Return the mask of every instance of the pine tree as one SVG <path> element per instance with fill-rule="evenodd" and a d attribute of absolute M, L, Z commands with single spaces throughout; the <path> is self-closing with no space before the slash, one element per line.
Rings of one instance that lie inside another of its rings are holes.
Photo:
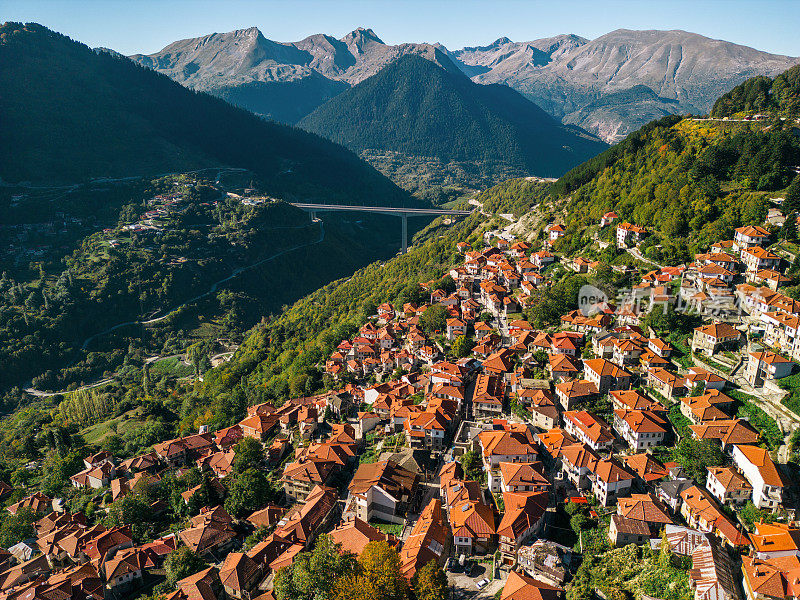
<path fill-rule="evenodd" d="M 781 230 L 781 237 L 785 240 L 792 241 L 796 240 L 798 236 L 797 215 L 795 212 L 791 212 L 786 218 L 786 220 Z"/>
<path fill-rule="evenodd" d="M 784 212 L 797 212 L 800 208 L 800 175 L 797 175 L 787 189 L 783 205 Z"/>

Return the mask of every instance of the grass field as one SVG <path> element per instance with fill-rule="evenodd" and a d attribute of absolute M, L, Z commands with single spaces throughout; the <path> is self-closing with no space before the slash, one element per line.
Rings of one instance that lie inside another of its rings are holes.
<path fill-rule="evenodd" d="M 142 417 L 142 407 L 137 407 L 118 416 L 85 428 L 80 432 L 86 442 L 92 445 L 99 445 L 107 438 L 115 433 L 115 426 L 117 429 L 123 426 L 128 427 L 141 424 L 145 421 Z"/>
<path fill-rule="evenodd" d="M 193 367 L 190 365 L 186 365 L 177 357 L 171 357 L 154 362 L 150 366 L 150 372 L 155 375 L 174 375 L 178 377 L 186 377 L 192 375 L 194 371 Z"/>

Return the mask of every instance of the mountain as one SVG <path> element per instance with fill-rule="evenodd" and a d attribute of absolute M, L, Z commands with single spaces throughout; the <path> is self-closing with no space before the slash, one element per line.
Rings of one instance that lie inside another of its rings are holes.
<path fill-rule="evenodd" d="M 565 122 L 578 123 L 609 141 L 618 141 L 623 133 L 636 129 L 654 116 L 653 98 L 643 96 L 632 105 L 630 95 L 619 96 L 621 103 L 614 102 L 614 94 L 642 85 L 648 87 L 660 98 L 677 101 L 670 105 L 660 101 L 656 112 L 664 110 L 674 114 L 710 110 L 716 98 L 749 77 L 776 74 L 799 62 L 798 58 L 770 54 L 747 47 L 683 31 L 637 31 L 620 29 L 590 41 L 573 36 L 553 40 L 515 43 L 504 38 L 483 49 L 466 49 L 452 54 L 469 69 L 488 69 L 474 76 L 474 81 L 482 83 L 504 83 L 521 92 L 544 109 Z M 604 98 L 610 99 L 602 112 L 590 116 L 592 104 Z"/>
<path fill-rule="evenodd" d="M 257 28 L 252 28 L 176 41 L 155 54 L 130 56 L 134 61 L 163 73 L 185 86 L 221 97 L 236 105 L 277 121 L 293 124 L 330 98 L 377 72 L 385 65 L 408 53 L 430 54 L 434 47 L 428 44 L 403 44 L 396 46 L 387 45 L 370 29 L 359 28 L 339 40 L 324 34 L 313 35 L 292 44 L 267 40 Z"/>
<path fill-rule="evenodd" d="M 101 177 L 115 178 L 173 172 L 223 165 L 246 168 L 256 173 L 265 192 L 285 198 L 323 199 L 327 202 L 406 202 L 407 195 L 348 150 L 301 130 L 266 121 L 209 95 L 193 92 L 154 71 L 107 52 L 98 52 L 36 24 L 5 23 L 0 28 L 0 131 L 0 178 L 12 182 L 29 181 L 37 183 L 72 182 Z"/>
<path fill-rule="evenodd" d="M 620 141 L 635 129 L 636 124 L 646 123 L 675 113 L 686 112 L 697 114 L 703 112 L 673 99 L 660 97 L 651 88 L 637 83 L 634 87 L 602 96 L 589 104 L 563 117 L 563 122 L 593 131 L 602 139 L 612 141 Z"/>
<path fill-rule="evenodd" d="M 653 118 L 666 113 L 707 112 L 719 96 L 750 77 L 758 75 L 775 75 L 797 63 L 800 59 L 763 52 L 751 48 L 682 31 L 651 31 L 616 30 L 591 41 L 571 33 L 524 42 L 513 42 L 505 36 L 488 45 L 450 51 L 439 44 L 386 44 L 370 29 L 359 28 L 339 40 L 321 33 L 293 43 L 270 42 L 255 28 L 175 42 L 157 53 L 130 57 L 190 87 L 218 95 L 260 114 L 291 123 L 348 86 L 357 84 L 404 54 L 421 54 L 432 58 L 432 48 L 446 53 L 457 66 L 477 83 L 503 83 L 522 93 L 552 115 L 566 123 L 577 124 L 613 143 Z M 656 95 L 643 94 L 639 86 L 647 86 Z M 240 96 L 233 90 L 243 86 L 248 91 Z"/>
<path fill-rule="evenodd" d="M 433 61 L 416 55 L 405 56 L 320 107 L 301 121 L 299 126 L 358 151 L 374 150 L 393 151 L 416 156 L 432 156 L 445 161 L 475 161 L 510 164 L 525 172 L 545 176 L 556 176 L 605 149 L 605 144 L 575 128 L 566 127 L 509 87 L 500 85 L 479 85 L 472 82 L 440 50 L 434 50 Z"/>

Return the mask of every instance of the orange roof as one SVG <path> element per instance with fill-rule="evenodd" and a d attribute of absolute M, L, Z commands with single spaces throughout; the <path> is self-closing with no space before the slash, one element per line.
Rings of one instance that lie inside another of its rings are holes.
<path fill-rule="evenodd" d="M 510 571 L 499 600 L 556 600 L 562 596 L 562 590 L 528 576 L 519 574 L 515 571 Z"/>
<path fill-rule="evenodd" d="M 795 552 L 800 551 L 800 528 L 792 527 L 786 524 L 778 523 L 769 524 L 761 522 L 755 525 L 755 531 L 749 535 L 756 552 L 782 552 L 791 551 Z"/>
<path fill-rule="evenodd" d="M 607 443 L 614 440 L 614 436 L 608 425 L 603 419 L 592 414 L 587 411 L 568 411 L 563 414 L 565 421 L 569 420 L 590 439 L 596 443 Z"/>
<path fill-rule="evenodd" d="M 748 445 L 739 445 L 735 447 L 745 456 L 745 458 L 757 468 L 765 484 L 776 487 L 783 487 L 787 484 L 785 478 L 771 458 L 767 450 L 756 446 Z"/>

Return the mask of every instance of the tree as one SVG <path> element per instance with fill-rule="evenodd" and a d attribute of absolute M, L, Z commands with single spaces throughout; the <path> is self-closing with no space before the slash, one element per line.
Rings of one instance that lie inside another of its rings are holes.
<path fill-rule="evenodd" d="M 786 220 L 780 232 L 783 239 L 789 241 L 794 241 L 798 239 L 797 212 L 791 212 L 786 218 Z"/>
<path fill-rule="evenodd" d="M 791 213 L 800 211 L 800 175 L 797 174 L 787 189 L 783 205 L 784 211 Z"/>
<path fill-rule="evenodd" d="M 432 560 L 418 570 L 412 579 L 412 586 L 417 600 L 446 600 L 448 596 L 448 583 L 447 576 L 438 564 Z"/>
<path fill-rule="evenodd" d="M 4 511 L 0 525 L 0 546 L 7 548 L 21 541 L 35 536 L 33 525 L 40 517 L 29 508 L 25 507 L 18 510 L 16 514 L 12 515 Z"/>
<path fill-rule="evenodd" d="M 707 440 L 696 440 L 685 436 L 672 450 L 672 459 L 679 463 L 684 469 L 688 476 L 697 480 L 701 483 L 705 482 L 707 471 L 707 467 L 724 464 L 724 455 L 719 447 Z"/>
<path fill-rule="evenodd" d="M 270 485 L 264 472 L 254 469 L 250 469 L 236 477 L 232 484 L 230 484 L 228 497 L 225 501 L 225 508 L 228 513 L 237 517 L 244 517 L 265 505 L 270 497 Z"/>
<path fill-rule="evenodd" d="M 442 331 L 446 329 L 447 309 L 441 305 L 434 305 L 427 308 L 419 318 L 419 325 L 426 334 L 430 335 L 437 331 Z"/>
<path fill-rule="evenodd" d="M 333 597 L 337 600 L 401 600 L 407 597 L 408 589 L 408 584 L 400 571 L 400 560 L 398 552 L 384 541 L 374 541 L 367 544 L 359 557 L 357 574 L 338 579 L 335 585 Z"/>
<path fill-rule="evenodd" d="M 467 478 L 477 480 L 482 473 L 483 469 L 482 460 L 479 453 L 474 450 L 470 450 L 462 455 L 460 459 L 461 465 Z"/>
<path fill-rule="evenodd" d="M 235 454 L 233 466 L 236 473 L 242 473 L 250 469 L 258 468 L 263 463 L 264 455 L 263 445 L 258 440 L 249 437 L 245 437 L 238 442 L 234 447 Z"/>
<path fill-rule="evenodd" d="M 188 547 L 183 546 L 169 554 L 164 564 L 165 568 L 167 582 L 171 589 L 179 581 L 204 569 L 206 565 L 204 561 Z"/>
<path fill-rule="evenodd" d="M 357 564 L 356 557 L 350 552 L 341 552 L 341 544 L 336 544 L 329 535 L 320 535 L 312 551 L 299 553 L 290 566 L 281 569 L 275 577 L 274 592 L 277 600 L 325 600 L 332 597 L 332 592 L 337 579 L 344 579 L 356 573 Z"/>
<path fill-rule="evenodd" d="M 452 353 L 458 358 L 468 357 L 475 345 L 474 340 L 464 335 L 459 335 L 454 341 L 452 345 Z"/>

